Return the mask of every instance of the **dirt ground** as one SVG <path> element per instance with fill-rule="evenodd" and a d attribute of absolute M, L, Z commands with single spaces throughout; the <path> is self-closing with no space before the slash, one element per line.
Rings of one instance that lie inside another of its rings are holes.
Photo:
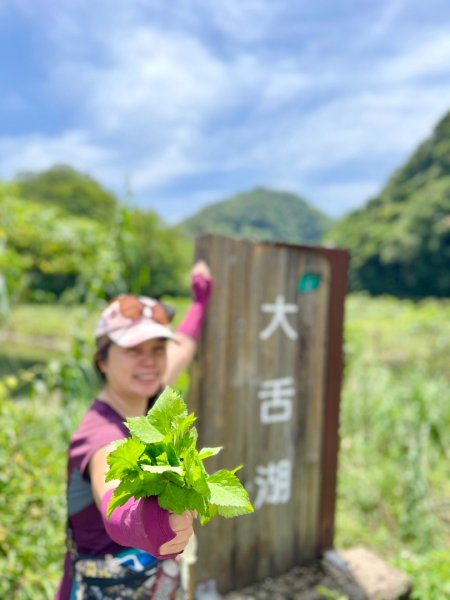
<path fill-rule="evenodd" d="M 406 574 L 395 568 L 368 548 L 361 546 L 338 551 L 329 550 L 319 559 L 309 564 L 295 567 L 283 575 L 267 578 L 260 582 L 221 595 L 217 592 L 215 580 L 198 583 L 193 594 L 196 600 L 402 600 L 407 599 L 412 588 L 411 580 Z"/>
<path fill-rule="evenodd" d="M 296 567 L 284 575 L 274 578 L 268 578 L 262 582 L 222 596 L 226 600 L 248 600 L 252 599 L 265 600 L 367 600 L 367 595 L 356 583 L 351 576 L 338 571 L 332 572 L 321 563 L 316 563 L 306 566 Z"/>
<path fill-rule="evenodd" d="M 284 575 L 274 578 L 269 578 L 260 583 L 227 594 L 222 597 L 227 600 L 373 600 L 399 600 L 408 598 L 411 588 L 411 581 L 406 574 L 393 567 L 369 549 L 362 547 L 356 547 L 339 552 L 329 551 L 320 559 L 311 564 L 296 567 Z"/>

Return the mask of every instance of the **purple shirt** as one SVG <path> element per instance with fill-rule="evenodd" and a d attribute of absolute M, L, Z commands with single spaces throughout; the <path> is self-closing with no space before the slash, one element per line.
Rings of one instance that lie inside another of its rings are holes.
<path fill-rule="evenodd" d="M 68 456 L 67 487 L 67 498 L 68 520 L 73 541 L 79 554 L 90 555 L 101 555 L 119 552 L 125 548 L 113 541 L 106 532 L 101 514 L 94 500 L 88 470 L 88 466 L 91 459 L 98 450 L 112 442 L 128 436 L 129 432 L 124 423 L 124 419 L 111 407 L 103 401 L 96 399 L 84 417 L 70 441 Z M 70 557 L 67 552 L 64 564 L 64 574 L 54 600 L 69 600 L 72 586 L 71 567 Z"/>

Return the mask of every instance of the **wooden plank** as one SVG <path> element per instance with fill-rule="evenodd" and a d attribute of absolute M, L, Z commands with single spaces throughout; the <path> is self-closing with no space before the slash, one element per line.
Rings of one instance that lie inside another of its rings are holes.
<path fill-rule="evenodd" d="M 339 414 L 340 394 L 343 372 L 343 338 L 344 308 L 348 282 L 349 253 L 345 250 L 339 249 L 330 250 L 324 248 L 319 251 L 329 260 L 331 276 L 329 307 L 326 385 L 325 394 L 322 451 L 322 476 L 323 480 L 319 521 L 318 552 L 322 552 L 333 547 L 335 515 L 337 473 L 339 442 Z"/>
<path fill-rule="evenodd" d="M 197 582 L 214 578 L 221 593 L 285 571 L 292 566 L 315 556 L 319 547 L 320 519 L 323 513 L 322 487 L 324 408 L 327 366 L 328 322 L 331 278 L 329 258 L 316 249 L 278 244 L 257 243 L 216 236 L 206 236 L 198 241 L 196 254 L 209 262 L 216 281 L 197 359 L 191 373 L 190 407 L 200 416 L 198 426 L 201 445 L 224 445 L 224 451 L 207 464 L 208 470 L 245 464 L 241 477 L 252 499 L 261 504 L 254 514 L 232 520 L 216 519 L 198 532 L 199 542 L 198 561 L 193 574 Z M 284 314 L 285 322 L 274 329 L 266 339 L 262 334 L 273 320 L 277 297 L 294 312 Z M 300 293 L 298 283 L 309 272 L 319 274 L 321 281 L 316 290 Z M 291 464 L 292 468 L 291 492 L 284 486 L 280 467 Z M 292 415 L 283 412 L 291 402 Z M 274 404 L 276 388 L 279 394 L 278 405 Z"/>

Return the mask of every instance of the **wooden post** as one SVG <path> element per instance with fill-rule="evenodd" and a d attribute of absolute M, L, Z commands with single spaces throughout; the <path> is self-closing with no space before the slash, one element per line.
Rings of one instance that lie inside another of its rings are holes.
<path fill-rule="evenodd" d="M 286 571 L 293 566 L 314 558 L 333 544 L 338 440 L 338 414 L 342 364 L 343 308 L 347 282 L 348 255 L 346 251 L 241 240 L 209 235 L 197 240 L 197 257 L 206 259 L 212 270 L 215 284 L 197 359 L 192 367 L 189 406 L 197 414 L 200 443 L 205 446 L 224 445 L 224 450 L 205 464 L 209 471 L 245 464 L 240 476 L 256 509 L 254 514 L 229 520 L 218 517 L 203 528 L 198 527 L 198 559 L 192 574 L 194 585 L 212 579 L 222 593 Z"/>

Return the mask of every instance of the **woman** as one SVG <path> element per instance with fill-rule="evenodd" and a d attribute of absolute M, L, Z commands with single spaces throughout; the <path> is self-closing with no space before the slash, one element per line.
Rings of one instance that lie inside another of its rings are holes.
<path fill-rule="evenodd" d="M 193 515 L 189 510 L 181 515 L 172 514 L 160 508 L 155 497 L 129 500 L 124 506 L 116 509 L 108 521 L 106 509 L 116 483 L 104 481 L 111 442 L 129 435 L 124 423 L 126 418 L 145 415 L 165 386 L 174 383 L 181 371 L 190 364 L 195 352 L 211 291 L 212 282 L 208 266 L 200 260 L 192 271 L 192 303 L 176 332 L 172 332 L 169 326 L 173 311 L 150 297 L 120 296 L 111 302 L 101 315 L 95 333 L 97 350 L 93 361 L 105 385 L 72 437 L 69 449 L 67 496 L 68 508 L 68 546 L 62 580 L 54 600 L 68 600 L 72 598 L 148 598 L 157 573 L 161 573 L 161 563 L 156 560 L 173 558 L 183 551 L 193 531 Z"/>

